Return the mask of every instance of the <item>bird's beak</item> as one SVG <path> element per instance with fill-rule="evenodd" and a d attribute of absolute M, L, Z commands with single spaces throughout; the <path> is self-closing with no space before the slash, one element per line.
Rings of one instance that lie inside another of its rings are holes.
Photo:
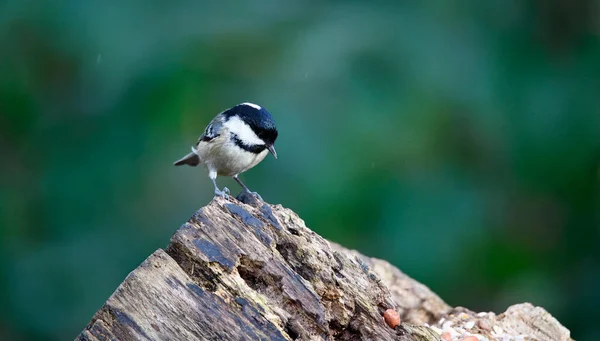
<path fill-rule="evenodd" d="M 277 159 L 277 153 L 273 145 L 269 145 L 267 148 L 272 155 Z"/>

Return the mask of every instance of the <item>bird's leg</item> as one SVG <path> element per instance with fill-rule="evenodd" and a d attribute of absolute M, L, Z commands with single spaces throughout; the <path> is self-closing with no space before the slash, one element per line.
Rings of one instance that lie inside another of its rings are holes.
<path fill-rule="evenodd" d="M 241 185 L 246 192 L 253 195 L 261 201 L 264 201 L 260 195 L 256 192 L 252 192 L 239 178 L 238 175 L 234 175 L 233 178 L 234 179 Z"/>
<path fill-rule="evenodd" d="M 214 190 L 215 196 L 220 196 L 226 199 L 229 199 L 229 194 L 230 192 L 228 188 L 226 187 L 223 188 L 223 190 L 219 190 L 219 189 L 216 182 L 216 172 L 209 172 L 209 176 L 212 181 L 214 185 Z"/>
<path fill-rule="evenodd" d="M 215 196 L 220 196 L 226 199 L 229 199 L 229 194 L 230 192 L 228 188 L 226 187 L 223 188 L 223 190 L 219 190 L 219 189 L 216 183 L 216 179 L 212 179 L 215 188 L 214 190 Z"/>

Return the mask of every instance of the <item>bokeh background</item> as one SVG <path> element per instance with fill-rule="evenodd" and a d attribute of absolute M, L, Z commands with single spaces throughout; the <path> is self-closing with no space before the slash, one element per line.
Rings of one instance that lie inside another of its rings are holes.
<path fill-rule="evenodd" d="M 75 338 L 125 276 L 157 248 L 165 248 L 173 232 L 197 209 L 212 200 L 212 186 L 202 169 L 172 167 L 172 162 L 183 155 L 215 114 L 244 100 L 259 103 L 272 112 L 279 126 L 278 161 L 271 157 L 241 177 L 270 203 L 279 203 L 298 212 L 312 229 L 333 241 L 389 261 L 434 290 L 450 304 L 499 313 L 511 304 L 526 301 L 545 307 L 582 341 L 598 339 L 600 288 L 600 7 L 599 1 L 430 0 L 426 1 L 266 1 L 244 2 L 196 1 L 6 1 L 0 3 L 0 340 L 65 340 Z M 228 178 L 218 182 L 238 191 L 240 187 Z"/>

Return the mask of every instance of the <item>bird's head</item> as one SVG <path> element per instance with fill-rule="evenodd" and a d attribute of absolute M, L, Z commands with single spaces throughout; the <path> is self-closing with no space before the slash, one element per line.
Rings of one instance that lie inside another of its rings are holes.
<path fill-rule="evenodd" d="M 274 119 L 266 109 L 253 103 L 246 102 L 237 105 L 223 112 L 225 119 L 225 125 L 228 129 L 230 133 L 234 135 L 234 141 L 242 148 L 248 151 L 259 153 L 266 149 L 277 159 L 277 154 L 274 145 L 276 138 L 277 140 L 278 133 Z"/>

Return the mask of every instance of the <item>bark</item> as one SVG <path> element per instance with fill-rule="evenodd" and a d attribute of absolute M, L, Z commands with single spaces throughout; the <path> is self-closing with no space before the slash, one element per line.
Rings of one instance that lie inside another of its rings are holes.
<path fill-rule="evenodd" d="M 129 275 L 94 316 L 76 340 L 438 340 L 444 330 L 456 339 L 472 333 L 492 341 L 495 337 L 527 335 L 528 340 L 570 340 L 569 332 L 541 308 L 525 304 L 511 307 L 503 315 L 477 314 L 462 308 L 451 308 L 425 286 L 410 278 L 385 261 L 370 258 L 327 241 L 305 226 L 305 222 L 293 212 L 278 205 L 260 204 L 247 205 L 234 199 L 226 200 L 219 198 L 197 211 L 173 236 L 166 250 L 158 249 Z M 396 309 L 402 317 L 402 324 L 392 330 L 384 321 L 381 314 L 388 309 Z"/>

